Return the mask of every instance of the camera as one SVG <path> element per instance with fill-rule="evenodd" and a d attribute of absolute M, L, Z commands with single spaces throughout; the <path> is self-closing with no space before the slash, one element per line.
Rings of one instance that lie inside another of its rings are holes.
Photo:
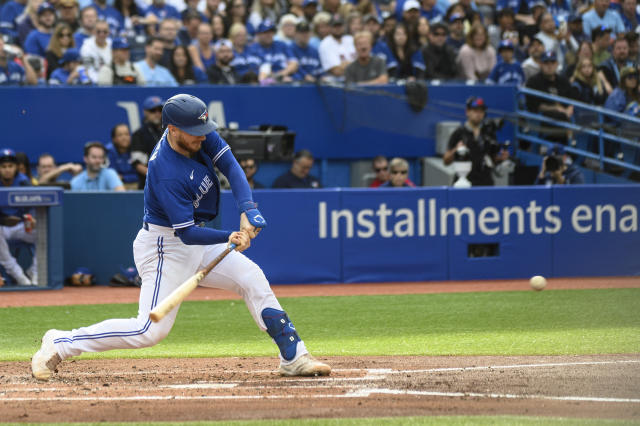
<path fill-rule="evenodd" d="M 482 123 L 481 132 L 485 147 L 486 154 L 493 156 L 497 155 L 502 149 L 507 149 L 510 143 L 499 143 L 497 140 L 497 132 L 504 126 L 504 118 L 493 118 L 491 119 L 487 119 Z"/>
<path fill-rule="evenodd" d="M 563 159 L 560 157 L 556 155 L 549 155 L 545 160 L 544 164 L 546 171 L 551 172 L 555 172 L 560 169 L 563 163 Z"/>

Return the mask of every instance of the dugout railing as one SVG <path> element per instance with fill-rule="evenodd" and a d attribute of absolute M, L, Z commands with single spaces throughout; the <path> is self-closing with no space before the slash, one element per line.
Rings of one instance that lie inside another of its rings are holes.
<path fill-rule="evenodd" d="M 517 141 L 516 151 L 523 149 L 523 145 L 551 148 L 554 143 L 547 136 L 567 132 L 567 142 L 565 150 L 577 158 L 582 163 L 597 164 L 600 170 L 611 172 L 627 177 L 633 173 L 640 173 L 640 119 L 628 114 L 621 114 L 615 111 L 543 92 L 522 87 L 517 90 L 515 137 Z M 529 95 L 534 97 L 574 107 L 574 113 L 569 121 L 562 121 L 526 110 L 526 99 Z"/>

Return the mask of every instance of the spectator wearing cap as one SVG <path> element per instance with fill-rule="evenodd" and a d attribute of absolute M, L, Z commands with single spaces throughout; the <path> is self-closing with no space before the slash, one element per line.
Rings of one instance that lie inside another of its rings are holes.
<path fill-rule="evenodd" d="M 313 22 L 314 18 L 318 12 L 318 0 L 303 0 L 302 8 L 303 14 L 303 18 L 308 22 Z"/>
<path fill-rule="evenodd" d="M 466 42 L 460 50 L 456 59 L 460 77 L 469 81 L 483 81 L 486 79 L 496 63 L 496 51 L 489 43 L 487 29 L 480 23 L 474 23 L 467 36 Z"/>
<path fill-rule="evenodd" d="M 318 50 L 309 44 L 311 36 L 310 26 L 304 21 L 297 24 L 294 42 L 291 48 L 293 54 L 297 59 L 299 65 L 298 70 L 293 77 L 294 81 L 299 81 L 313 83 L 317 81 L 322 76 L 323 72 Z"/>
<path fill-rule="evenodd" d="M 139 183 L 138 189 L 143 189 L 145 185 L 148 161 L 155 146 L 162 136 L 162 108 L 164 104 L 164 100 L 158 96 L 150 96 L 144 100 L 142 105 L 143 111 L 143 122 L 140 128 L 133 133 L 131 145 L 131 163 L 138 173 Z"/>
<path fill-rule="evenodd" d="M 45 2 L 38 7 L 38 27 L 30 32 L 24 43 L 24 49 L 25 53 L 39 56 L 44 58 L 46 54 L 46 50 L 51 38 L 56 20 L 55 9 L 51 3 Z"/>
<path fill-rule="evenodd" d="M 623 36 L 618 36 L 614 42 L 613 45 L 611 58 L 605 61 L 600 65 L 599 70 L 601 70 L 612 89 L 618 86 L 620 77 L 620 71 L 625 67 L 634 65 L 629 59 L 629 47 L 627 39 Z"/>
<path fill-rule="evenodd" d="M 405 23 L 401 22 L 396 25 L 391 37 L 387 41 L 391 55 L 386 62 L 389 79 L 393 81 L 424 79 L 426 68 L 421 51 L 417 47 L 409 38 L 408 32 Z"/>
<path fill-rule="evenodd" d="M 98 18 L 96 9 L 92 6 L 87 6 L 80 11 L 80 27 L 74 34 L 74 38 L 76 47 L 81 48 L 85 40 L 91 37 L 95 34 L 95 28 Z"/>
<path fill-rule="evenodd" d="M 0 36 L 0 86 L 13 86 L 29 84 L 33 85 L 37 84 L 37 76 L 28 61 L 24 61 L 25 67 L 23 67 L 14 61 L 9 59 L 8 52 L 4 49 L 5 45 L 4 38 Z"/>
<path fill-rule="evenodd" d="M 526 87 L 557 96 L 567 98 L 571 97 L 572 93 L 571 85 L 565 77 L 557 73 L 558 63 L 555 52 L 545 52 L 541 57 L 541 71 L 527 80 Z M 573 106 L 567 105 L 533 96 L 527 96 L 526 101 L 527 110 L 534 113 L 541 114 L 559 121 L 569 121 L 573 114 Z M 547 133 L 549 139 L 562 143 L 566 143 L 566 131 L 561 129 L 551 129 Z"/>
<path fill-rule="evenodd" d="M 87 69 L 88 74 L 92 82 L 97 83 L 98 71 L 104 65 L 111 65 L 112 61 L 112 40 L 109 36 L 109 26 L 107 22 L 103 20 L 98 20 L 95 27 L 95 34 L 84 41 L 80 51 L 81 58 Z"/>
<path fill-rule="evenodd" d="M 212 27 L 206 22 L 201 22 L 198 27 L 197 35 L 196 39 L 187 48 L 192 61 L 195 66 L 203 70 L 207 69 L 214 64 L 216 60 L 214 51 L 213 32 Z"/>
<path fill-rule="evenodd" d="M 421 15 L 421 4 L 416 0 L 406 0 L 402 7 L 402 17 L 401 21 L 406 23 L 409 27 L 416 27 L 419 19 Z"/>
<path fill-rule="evenodd" d="M 171 5 L 166 3 L 165 0 L 152 0 L 151 5 L 146 9 L 145 14 L 146 19 L 150 17 L 156 18 L 160 23 L 166 19 L 172 19 L 180 21 L 181 19 L 180 13 L 178 11 L 175 7 Z"/>
<path fill-rule="evenodd" d="M 64 52 L 63 56 L 59 61 L 59 67 L 53 71 L 48 81 L 49 85 L 88 85 L 92 83 L 85 68 L 81 63 L 81 58 L 77 48 L 69 48 Z"/>
<path fill-rule="evenodd" d="M 97 80 L 97 84 L 102 86 L 121 85 L 145 85 L 145 80 L 141 71 L 130 60 L 130 47 L 126 38 L 122 37 L 118 37 L 112 40 L 112 63 L 102 65 L 98 72 Z"/>
<path fill-rule="evenodd" d="M 347 66 L 356 58 L 356 54 L 353 37 L 344 33 L 345 24 L 341 16 L 336 14 L 331 18 L 330 25 L 330 34 L 325 37 L 321 42 L 318 49 L 321 62 L 323 69 L 330 79 L 337 80 L 342 80 Z"/>
<path fill-rule="evenodd" d="M 593 58 L 594 64 L 598 67 L 612 56 L 609 51 L 612 43 L 611 28 L 604 26 L 592 29 L 591 35 L 593 51 Z"/>
<path fill-rule="evenodd" d="M 536 185 L 546 185 L 548 186 L 558 184 L 574 185 L 585 184 L 585 179 L 584 174 L 573 163 L 571 158 L 566 152 L 564 146 L 556 144 L 552 148 L 543 159 L 540 169 L 535 182 Z"/>
<path fill-rule="evenodd" d="M 537 38 L 533 38 L 530 43 L 528 47 L 528 51 L 529 57 L 522 63 L 522 67 L 525 77 L 525 81 L 529 80 L 533 76 L 539 73 L 540 71 L 541 58 L 544 52 L 544 45 L 541 40 Z"/>
<path fill-rule="evenodd" d="M 297 59 L 293 55 L 289 46 L 280 41 L 274 40 L 275 30 L 275 26 L 271 20 L 265 20 L 259 25 L 256 36 L 257 41 L 250 45 L 247 50 L 249 55 L 255 58 L 259 58 L 258 79 L 261 83 L 266 84 L 278 81 L 281 82 L 290 82 L 298 67 Z"/>
<path fill-rule="evenodd" d="M 637 0 L 622 0 L 621 7 L 617 12 L 619 14 L 624 26 L 626 32 L 635 32 L 638 28 L 640 24 L 640 15 L 637 10 Z"/>
<path fill-rule="evenodd" d="M 78 0 L 58 0 L 56 7 L 58 14 L 58 23 L 66 23 L 71 29 L 74 33 L 79 27 L 78 13 L 79 11 Z"/>
<path fill-rule="evenodd" d="M 624 33 L 625 29 L 624 25 L 620 16 L 617 12 L 609 8 L 610 4 L 610 0 L 594 0 L 593 8 L 583 14 L 583 31 L 587 36 L 591 36 L 592 32 L 595 28 L 600 28 L 604 26 L 609 27 L 614 34 Z"/>
<path fill-rule="evenodd" d="M 247 22 L 247 26 L 248 30 L 257 30 L 261 23 L 266 20 L 273 22 L 277 22 L 278 18 L 283 14 L 281 3 L 279 1 L 271 0 L 255 0 L 252 4 L 250 13 Z"/>
<path fill-rule="evenodd" d="M 449 24 L 449 34 L 446 43 L 451 46 L 452 46 L 456 54 L 456 56 L 460 49 L 465 43 L 464 22 L 465 17 L 461 14 L 455 13 L 450 16 L 448 20 Z"/>
<path fill-rule="evenodd" d="M 0 34 L 4 34 L 8 36 L 10 41 L 17 40 L 18 36 L 16 20 L 23 13 L 26 4 L 26 0 L 9 0 L 0 7 Z"/>
<path fill-rule="evenodd" d="M 107 152 L 105 146 L 99 142 L 92 141 L 84 145 L 84 160 L 86 169 L 71 180 L 71 190 L 90 191 L 126 191 L 123 183 L 114 169 L 105 166 Z"/>
<path fill-rule="evenodd" d="M 233 44 L 228 40 L 224 39 L 217 42 L 215 47 L 216 51 L 216 62 L 207 69 L 208 81 L 212 84 L 233 85 L 241 82 L 240 77 L 233 66 L 231 64 L 233 60 Z"/>
<path fill-rule="evenodd" d="M 143 74 L 146 86 L 178 86 L 178 83 L 168 69 L 158 64 L 162 58 L 163 54 L 164 41 L 156 37 L 151 37 L 146 41 L 145 52 L 145 58 L 135 63 L 135 65 Z"/>
<path fill-rule="evenodd" d="M 248 33 L 244 24 L 236 23 L 229 28 L 229 37 L 232 44 L 233 52 L 233 59 L 229 65 L 232 67 L 242 83 L 258 83 L 257 72 L 259 65 L 259 59 L 250 55 L 247 46 Z"/>
<path fill-rule="evenodd" d="M 355 60 L 345 68 L 345 83 L 355 83 L 363 85 L 375 85 L 386 84 L 389 79 L 385 62 L 381 58 L 371 55 L 373 36 L 367 31 L 361 31 L 354 36 L 354 44 L 357 56 Z"/>
<path fill-rule="evenodd" d="M 490 140 L 491 135 L 486 134 L 486 130 L 483 124 L 486 114 L 487 106 L 483 99 L 479 97 L 473 96 L 467 99 L 465 106 L 466 121 L 453 132 L 449 139 L 447 151 L 443 154 L 443 164 L 448 165 L 458 158 L 460 152 L 465 151 L 468 155 L 468 159 L 472 164 L 471 171 L 467 177 L 473 186 L 485 186 L 494 184 L 492 174 L 492 166 L 508 158 L 508 152 L 504 150 L 497 152 L 491 152 L 490 158 L 492 160 L 487 162 L 485 156 L 489 151 L 486 141 Z"/>
<path fill-rule="evenodd" d="M 181 85 L 190 85 L 203 83 L 208 81 L 206 73 L 200 68 L 194 66 L 188 53 L 186 48 L 183 46 L 176 46 L 172 51 L 171 61 L 169 65 L 169 70 L 176 80 Z"/>
<path fill-rule="evenodd" d="M 290 46 L 293 44 L 298 19 L 294 14 L 289 13 L 282 16 L 278 24 L 278 28 L 274 40 L 283 42 Z"/>
<path fill-rule="evenodd" d="M 11 255 L 7 242 L 11 240 L 17 240 L 32 244 L 36 242 L 36 231 L 26 232 L 25 223 L 29 222 L 32 227 L 37 224 L 33 219 L 34 213 L 33 208 L 7 206 L 0 208 L 0 216 L 3 220 L 0 229 L 0 263 L 9 275 L 13 277 L 19 285 L 33 285 L 34 281 L 37 283 L 36 275 L 37 271 L 36 257 L 34 255 L 32 264 L 26 274 L 15 257 Z M 0 151 L 0 185 L 5 188 L 30 186 L 30 182 L 27 176 L 18 171 L 18 159 L 14 150 L 5 148 Z"/>
<path fill-rule="evenodd" d="M 555 52 L 558 59 L 559 67 L 560 71 L 564 68 L 564 51 L 559 40 L 559 34 L 557 34 L 556 21 L 550 12 L 543 12 L 537 20 L 537 24 L 540 29 L 540 31 L 534 36 L 543 42 L 545 51 L 551 51 Z"/>
<path fill-rule="evenodd" d="M 501 58 L 491 72 L 487 80 L 488 83 L 495 84 L 512 84 L 518 86 L 525 84 L 525 76 L 520 63 L 515 60 L 514 55 L 514 48 L 513 43 L 509 40 L 503 40 L 498 47 L 498 53 Z"/>
<path fill-rule="evenodd" d="M 179 44 L 186 46 L 190 46 L 197 38 L 199 26 L 203 21 L 201 13 L 195 9 L 187 8 L 182 13 L 182 21 L 183 25 L 178 34 Z"/>
<path fill-rule="evenodd" d="M 15 22 L 17 34 L 17 40 L 15 40 L 18 45 L 23 46 L 28 35 L 32 30 L 36 29 L 36 25 L 38 22 L 38 9 L 42 2 L 41 0 L 27 0 L 26 6 L 22 14 L 15 18 Z"/>
<path fill-rule="evenodd" d="M 426 65 L 426 79 L 444 80 L 455 79 L 458 74 L 458 67 L 456 63 L 456 56 L 452 47 L 446 43 L 448 32 L 447 26 L 443 23 L 435 23 L 430 26 L 429 43 L 422 50 L 424 61 Z"/>
<path fill-rule="evenodd" d="M 111 35 L 116 36 L 119 34 L 124 25 L 124 19 L 121 13 L 117 9 L 113 7 L 108 4 L 107 0 L 93 0 L 92 6 L 94 7 L 97 13 L 99 20 L 105 21 L 108 25 L 109 30 Z"/>
<path fill-rule="evenodd" d="M 620 73 L 620 85 L 612 91 L 605 102 L 604 107 L 623 114 L 630 104 L 640 102 L 639 85 L 639 75 L 638 70 L 634 67 L 624 67 Z"/>
<path fill-rule="evenodd" d="M 331 15 L 327 12 L 321 11 L 316 14 L 311 22 L 312 36 L 310 40 L 310 45 L 318 49 L 321 42 L 324 38 L 330 34 L 331 28 L 330 23 L 331 19 Z"/>
<path fill-rule="evenodd" d="M 47 63 L 46 77 L 49 78 L 51 74 L 59 65 L 59 61 L 62 57 L 65 50 L 71 47 L 75 47 L 75 41 L 73 37 L 72 31 L 68 24 L 64 23 L 58 23 L 55 28 L 46 51 L 45 56 Z"/>

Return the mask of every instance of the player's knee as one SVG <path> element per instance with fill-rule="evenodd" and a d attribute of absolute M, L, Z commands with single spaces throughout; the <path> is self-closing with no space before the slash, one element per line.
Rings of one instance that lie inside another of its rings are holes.
<path fill-rule="evenodd" d="M 143 347 L 150 347 L 155 345 L 164 339 L 169 333 L 171 327 L 164 327 L 159 324 L 152 324 L 142 335 L 142 339 L 141 337 Z"/>

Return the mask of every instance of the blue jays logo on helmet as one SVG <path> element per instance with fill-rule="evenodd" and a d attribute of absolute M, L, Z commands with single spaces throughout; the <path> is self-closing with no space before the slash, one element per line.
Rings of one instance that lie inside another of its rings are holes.
<path fill-rule="evenodd" d="M 197 118 L 200 120 L 204 123 L 206 123 L 208 119 L 208 111 L 206 110 Z"/>

